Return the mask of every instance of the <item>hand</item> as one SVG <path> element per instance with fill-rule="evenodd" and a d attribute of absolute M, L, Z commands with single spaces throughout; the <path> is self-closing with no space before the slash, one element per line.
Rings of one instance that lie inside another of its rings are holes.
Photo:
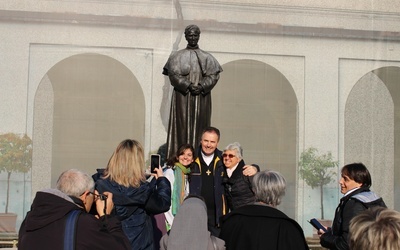
<path fill-rule="evenodd" d="M 320 228 L 317 232 L 318 236 L 321 237 L 325 232 L 321 229 Z"/>
<path fill-rule="evenodd" d="M 251 176 L 255 175 L 258 171 L 257 168 L 251 165 L 245 165 L 243 168 L 243 175 L 247 176 Z"/>
<path fill-rule="evenodd" d="M 99 195 L 98 191 L 96 190 L 95 189 L 96 199 L 95 201 L 96 205 L 96 209 L 99 216 L 100 217 L 104 216 L 105 214 L 110 215 L 114 207 L 113 199 L 113 194 L 109 192 L 104 192 L 103 194 L 107 196 L 107 199 L 105 200 L 101 200 L 98 195 Z M 105 205 L 106 207 L 106 211 L 104 211 Z"/>
<path fill-rule="evenodd" d="M 189 91 L 190 91 L 192 95 L 199 95 L 201 93 L 202 89 L 203 88 L 199 85 L 194 85 L 192 83 L 189 87 Z"/>
<path fill-rule="evenodd" d="M 150 174 L 156 178 L 156 179 L 163 176 L 163 171 L 161 166 L 157 167 L 159 168 L 155 168 L 153 173 Z"/>

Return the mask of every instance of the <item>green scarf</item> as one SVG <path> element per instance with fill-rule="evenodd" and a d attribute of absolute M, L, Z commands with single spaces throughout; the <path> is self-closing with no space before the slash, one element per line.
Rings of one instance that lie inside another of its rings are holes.
<path fill-rule="evenodd" d="M 172 205 L 172 214 L 175 216 L 177 213 L 181 204 L 182 204 L 183 200 L 185 197 L 185 175 L 189 174 L 190 172 L 190 168 L 187 168 L 178 162 L 176 164 L 175 162 L 174 175 L 174 179 L 172 198 L 171 207 Z"/>

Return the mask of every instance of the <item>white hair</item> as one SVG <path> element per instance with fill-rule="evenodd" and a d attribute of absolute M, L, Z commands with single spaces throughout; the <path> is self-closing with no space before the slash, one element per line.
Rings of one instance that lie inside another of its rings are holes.
<path fill-rule="evenodd" d="M 94 186 L 95 184 L 93 179 L 87 174 L 79 170 L 75 169 L 69 169 L 71 170 L 64 171 L 60 176 L 57 181 L 56 188 L 62 192 L 70 196 L 78 197 L 79 198 L 85 191 L 89 191 L 93 192 L 94 190 Z"/>

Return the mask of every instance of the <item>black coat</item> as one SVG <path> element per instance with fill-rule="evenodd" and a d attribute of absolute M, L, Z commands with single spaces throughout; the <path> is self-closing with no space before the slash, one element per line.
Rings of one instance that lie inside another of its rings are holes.
<path fill-rule="evenodd" d="M 320 242 L 323 247 L 328 248 L 332 250 L 348 250 L 349 248 L 348 242 L 349 232 L 349 227 L 351 219 L 363 211 L 370 207 L 379 206 L 386 207 L 384 201 L 374 193 L 370 191 L 367 187 L 361 187 L 360 189 L 356 190 L 348 195 L 341 198 L 340 202 L 336 210 L 334 220 L 330 229 L 320 237 Z"/>
<path fill-rule="evenodd" d="M 252 190 L 252 185 L 251 183 L 253 176 L 243 176 L 243 167 L 246 165 L 242 159 L 232 174 L 229 178 L 226 173 L 223 179 L 223 183 L 225 188 L 225 194 L 227 201 L 229 210 L 232 211 L 241 206 L 251 204 L 255 202 L 255 198 L 254 193 Z"/>
<path fill-rule="evenodd" d="M 222 161 L 221 150 L 220 152 L 217 148 L 214 153 L 214 158 L 209 167 L 212 172 L 213 181 L 213 185 L 204 185 L 203 181 L 205 176 L 204 172 L 208 167 L 201 157 L 201 148 L 198 149 L 198 156 L 195 160 L 191 167 L 191 170 L 189 186 L 189 191 L 191 195 L 195 195 L 202 196 L 205 200 L 208 210 L 208 218 L 210 226 L 219 226 L 220 217 L 224 215 L 228 212 L 226 200 L 224 192 L 224 187 L 222 183 L 225 174 L 225 168 Z M 211 196 L 212 201 L 206 198 Z"/>
<path fill-rule="evenodd" d="M 82 210 L 77 222 L 76 229 L 76 250 L 103 249 L 111 249 L 115 250 L 130 249 L 130 245 L 122 230 L 119 220 L 114 217 L 109 217 L 105 220 L 104 216 L 100 219 L 95 218 L 95 216 L 87 213 L 70 200 L 66 199 L 54 194 L 46 192 L 37 192 L 31 208 L 21 226 L 19 232 L 18 250 L 46 250 L 63 249 L 63 243 L 66 219 L 69 212 L 73 210 Z"/>
<path fill-rule="evenodd" d="M 269 206 L 259 205 L 254 205 L 243 206 L 230 213 L 222 218 L 222 227 L 220 237 L 225 241 L 227 250 L 255 250 L 259 249 L 268 250 L 299 250 L 308 249 L 304 234 L 302 229 L 296 221 L 290 218 L 282 212 Z"/>

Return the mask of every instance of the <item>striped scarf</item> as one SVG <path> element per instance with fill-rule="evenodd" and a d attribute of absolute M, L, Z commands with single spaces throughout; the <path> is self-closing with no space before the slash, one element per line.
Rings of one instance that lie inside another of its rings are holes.
<path fill-rule="evenodd" d="M 185 175 L 189 174 L 190 172 L 190 168 L 187 168 L 178 162 L 176 164 L 175 162 L 174 177 L 175 177 L 173 189 L 172 200 L 171 204 L 172 208 L 172 214 L 175 216 L 177 213 L 181 204 L 182 204 L 183 200 L 185 197 Z"/>

